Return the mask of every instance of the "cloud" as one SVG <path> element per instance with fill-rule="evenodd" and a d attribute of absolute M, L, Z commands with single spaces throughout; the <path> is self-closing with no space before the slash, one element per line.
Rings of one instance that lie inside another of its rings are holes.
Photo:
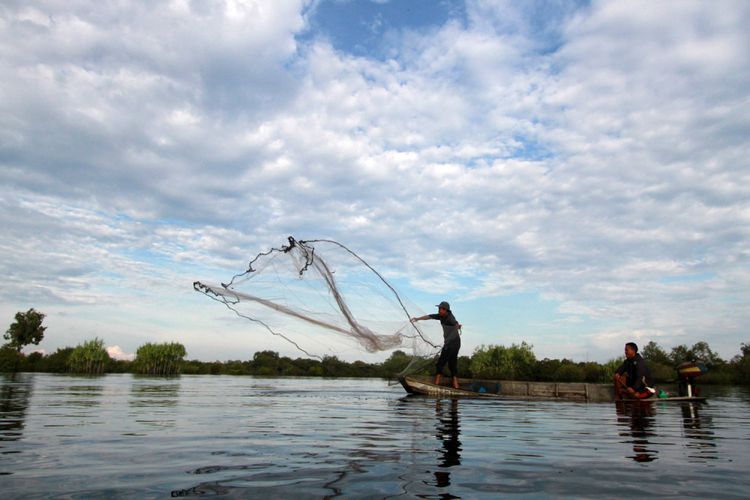
<path fill-rule="evenodd" d="M 88 3 L 43 4 L 38 7 L 7 7 L 2 31 L 4 90 L 3 120 L 5 165 L 3 180 L 20 187 L 76 199 L 90 197 L 115 210 L 150 216 L 166 216 L 168 211 L 192 205 L 186 195 L 200 185 L 209 193 L 234 194 L 210 176 L 218 170 L 230 174 L 245 169 L 241 158 L 258 150 L 245 136 L 244 126 L 267 119 L 294 94 L 294 80 L 284 66 L 297 49 L 293 33 L 305 27 L 298 2 L 259 3 L 229 1 L 203 5 L 174 2 L 145 10 L 136 4 L 91 7 Z M 138 192 L 139 204 L 134 206 L 129 197 Z M 204 214 L 194 206 L 198 218 Z"/>
<path fill-rule="evenodd" d="M 744 54 L 750 10 L 742 1 L 717 9 L 703 2 L 659 3 L 468 3 L 461 15 L 432 26 L 393 29 L 373 55 L 332 45 L 316 28 L 316 5 L 302 2 L 229 2 L 199 3 L 171 2 L 145 11 L 142 6 L 34 3 L 3 8 L 0 32 L 0 131 L 0 220 L 6 230 L 0 267 L 10 285 L 3 294 L 9 304 L 45 303 L 94 310 L 127 301 L 145 325 L 197 278 L 230 276 L 258 251 L 282 243 L 286 236 L 337 238 L 392 275 L 410 281 L 417 296 L 438 289 L 469 301 L 533 293 L 557 303 L 559 325 L 579 324 L 581 342 L 609 344 L 612 332 L 652 332 L 666 344 L 716 338 L 727 353 L 735 351 L 748 318 L 750 216 L 749 119 L 750 66 Z M 202 323 L 160 320 L 166 330 L 201 345 L 200 355 L 212 355 L 197 330 L 208 328 L 218 313 Z M 541 345 L 553 338 L 529 329 L 524 334 Z M 186 317 L 178 300 L 166 308 L 174 317 Z M 701 275 L 700 281 L 679 281 L 679 277 Z"/>
<path fill-rule="evenodd" d="M 113 345 L 106 348 L 108 354 L 112 359 L 121 360 L 133 361 L 135 358 L 135 354 L 131 353 L 125 353 L 119 345 Z"/>

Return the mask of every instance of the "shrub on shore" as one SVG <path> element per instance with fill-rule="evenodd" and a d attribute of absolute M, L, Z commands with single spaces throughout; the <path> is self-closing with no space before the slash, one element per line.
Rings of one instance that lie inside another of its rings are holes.
<path fill-rule="evenodd" d="M 184 346 L 178 343 L 164 344 L 147 343 L 138 348 L 136 361 L 112 360 L 104 351 L 102 341 L 96 340 L 75 348 L 62 348 L 51 354 L 32 353 L 26 356 L 10 348 L 0 349 L 0 372 L 28 371 L 61 373 L 71 371 L 79 373 L 138 373 L 158 376 L 180 374 L 219 374 L 273 376 L 379 377 L 393 379 L 409 365 L 409 373 L 417 375 L 432 375 L 436 359 L 424 359 L 411 363 L 415 360 L 404 351 L 396 350 L 383 363 L 348 362 L 331 355 L 323 359 L 298 358 L 293 359 L 271 351 L 258 351 L 248 360 L 213 361 L 183 360 L 186 353 Z M 559 382 L 609 383 L 622 358 L 613 359 L 603 363 L 550 359 L 536 360 L 531 344 L 523 343 L 507 347 L 499 345 L 480 346 L 471 356 L 465 355 L 459 357 L 460 377 Z M 750 344 L 741 343 L 741 353 L 727 363 L 713 353 L 705 342 L 699 342 L 691 348 L 680 346 L 668 354 L 652 341 L 641 352 L 649 364 L 655 383 L 675 382 L 677 362 L 687 358 L 703 361 L 709 368 L 709 372 L 700 379 L 702 384 L 750 384 Z M 92 354 L 83 355 L 88 352 L 97 352 L 98 359 Z"/>
<path fill-rule="evenodd" d="M 104 340 L 97 338 L 85 342 L 76 347 L 70 354 L 67 360 L 67 364 L 70 372 L 80 374 L 95 375 L 103 373 L 106 366 L 110 359 L 109 355 L 104 347 Z"/>

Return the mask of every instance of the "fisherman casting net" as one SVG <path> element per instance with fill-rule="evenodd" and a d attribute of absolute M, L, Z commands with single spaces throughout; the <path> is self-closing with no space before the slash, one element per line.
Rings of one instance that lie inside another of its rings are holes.
<path fill-rule="evenodd" d="M 419 358 L 430 358 L 439 351 L 443 339 L 438 325 L 410 323 L 410 314 L 422 315 L 418 308 L 406 302 L 383 276 L 347 247 L 332 240 L 299 240 L 289 237 L 288 244 L 259 254 L 250 261 L 247 270 L 234 276 L 229 282 L 217 285 L 195 281 L 194 289 L 225 305 L 239 316 L 252 322 L 261 330 L 282 338 L 309 356 L 321 359 L 325 356 L 349 354 L 365 351 L 371 353 L 406 348 Z"/>

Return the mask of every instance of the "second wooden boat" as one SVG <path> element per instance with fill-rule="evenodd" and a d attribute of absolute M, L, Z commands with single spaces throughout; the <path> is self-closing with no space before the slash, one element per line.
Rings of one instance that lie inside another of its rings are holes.
<path fill-rule="evenodd" d="M 407 393 L 441 397 L 524 399 L 560 400 L 594 402 L 610 402 L 615 400 L 614 390 L 612 384 L 570 383 L 513 381 L 500 381 L 473 379 L 459 379 L 459 389 L 444 385 L 435 385 L 429 377 L 403 376 L 398 379 Z M 654 396 L 646 399 L 629 399 L 624 401 L 641 403 L 660 402 L 706 402 L 706 397 L 688 396 L 679 396 L 661 397 Z"/>

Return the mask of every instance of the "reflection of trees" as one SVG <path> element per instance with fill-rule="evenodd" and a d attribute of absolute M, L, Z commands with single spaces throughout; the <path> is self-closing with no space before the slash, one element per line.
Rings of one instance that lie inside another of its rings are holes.
<path fill-rule="evenodd" d="M 24 374 L 14 373 L 7 375 L 2 375 L 0 379 L 0 449 L 5 448 L 3 442 L 10 441 L 15 441 L 20 439 L 25 425 L 25 417 L 33 387 L 33 376 L 29 376 Z"/>
<path fill-rule="evenodd" d="M 460 433 L 460 427 L 458 405 L 458 399 L 451 399 L 449 403 L 437 399 L 435 411 L 437 419 L 436 430 L 436 436 L 438 440 L 442 441 L 441 457 L 438 464 L 439 469 L 445 469 L 461 464 L 460 459 L 461 443 L 459 439 Z M 438 487 L 445 487 L 450 485 L 450 472 L 446 470 L 439 470 L 434 473 Z"/>
<path fill-rule="evenodd" d="M 135 382 L 131 387 L 131 398 L 129 402 L 130 406 L 137 407 L 169 407 L 176 406 L 178 401 L 180 385 L 179 381 L 176 382 L 139 384 Z"/>
<path fill-rule="evenodd" d="M 634 454 L 631 458 L 636 461 L 641 462 L 649 462 L 657 459 L 657 452 L 649 447 L 649 438 L 656 436 L 653 432 L 649 430 L 652 426 L 655 412 L 654 405 L 650 403 L 638 402 L 616 401 L 616 410 L 618 418 L 618 425 L 630 428 L 628 432 L 620 432 L 620 436 L 631 437 Z"/>
<path fill-rule="evenodd" d="M 161 382 L 157 380 L 149 379 L 144 383 L 136 377 L 131 386 L 131 396 L 128 403 L 131 409 L 130 416 L 135 418 L 136 422 L 157 427 L 171 427 L 175 425 L 175 408 L 178 404 L 180 389 L 180 381 L 173 379 Z"/>
<path fill-rule="evenodd" d="M 60 388 L 61 393 L 70 397 L 66 400 L 66 404 L 71 407 L 85 408 L 97 406 L 101 405 L 101 399 L 103 392 L 103 385 L 97 385 L 91 384 L 74 384 Z M 97 377 L 91 377 L 92 382 L 103 380 Z"/>

